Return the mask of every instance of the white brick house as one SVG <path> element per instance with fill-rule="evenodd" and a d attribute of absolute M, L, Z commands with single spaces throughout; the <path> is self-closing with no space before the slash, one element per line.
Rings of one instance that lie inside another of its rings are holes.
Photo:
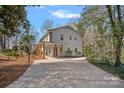
<path fill-rule="evenodd" d="M 80 36 L 76 30 L 72 27 L 69 25 L 65 25 L 67 26 L 63 26 L 56 28 L 48 30 L 46 33 L 41 39 L 39 43 L 41 48 L 42 48 L 42 52 L 44 50 L 46 55 L 51 56 L 56 56 L 54 57 L 61 56 L 82 56 L 82 42 Z M 43 46 L 44 44 L 44 48 Z"/>

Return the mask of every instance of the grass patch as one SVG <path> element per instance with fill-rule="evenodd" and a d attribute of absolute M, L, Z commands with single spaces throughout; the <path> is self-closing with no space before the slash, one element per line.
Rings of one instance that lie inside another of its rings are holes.
<path fill-rule="evenodd" d="M 109 73 L 111 73 L 111 74 L 120 78 L 123 80 L 124 80 L 124 67 L 116 67 L 111 64 L 106 62 L 105 64 L 105 62 L 101 62 L 97 61 L 89 60 L 89 62 L 98 67 Z"/>

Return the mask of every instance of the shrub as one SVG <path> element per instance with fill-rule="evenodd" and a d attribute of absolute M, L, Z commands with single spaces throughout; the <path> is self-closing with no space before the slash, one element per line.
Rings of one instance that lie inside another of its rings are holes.
<path fill-rule="evenodd" d="M 9 49 L 10 50 L 5 50 L 3 53 L 8 56 L 18 56 L 17 52 Z"/>

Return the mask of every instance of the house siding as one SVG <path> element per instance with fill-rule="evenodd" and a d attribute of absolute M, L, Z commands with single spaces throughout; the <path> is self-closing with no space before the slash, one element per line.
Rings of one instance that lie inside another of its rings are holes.
<path fill-rule="evenodd" d="M 72 55 L 72 56 L 76 56 L 77 53 L 75 53 L 75 48 L 77 48 L 77 52 L 82 52 L 82 44 L 81 40 L 80 35 L 76 33 L 76 32 L 69 28 L 63 28 L 59 29 L 53 31 L 53 36 L 52 40 L 55 42 L 58 42 L 63 44 L 62 56 L 63 55 L 64 56 L 67 54 L 65 53 L 68 49 L 69 47 L 72 52 L 73 50 Z M 64 40 L 60 40 L 60 35 L 63 34 L 64 36 Z M 71 39 L 70 41 L 70 37 L 71 35 Z M 76 36 L 76 41 L 75 39 Z"/>
<path fill-rule="evenodd" d="M 50 35 L 48 34 L 44 39 L 44 41 L 49 42 L 50 42 Z"/>
<path fill-rule="evenodd" d="M 47 42 L 58 43 L 62 44 L 62 52 L 59 51 L 61 50 L 57 50 L 58 52 L 58 56 L 66 56 L 66 52 L 68 49 L 69 48 L 72 52 L 72 56 L 77 56 L 77 53 L 75 52 L 75 48 L 77 48 L 77 52 L 80 52 L 82 55 L 82 43 L 80 35 L 74 30 L 68 27 L 63 27 L 65 28 L 61 28 L 55 29 L 49 32 L 48 33 L 45 37 L 44 40 Z M 51 51 L 49 54 L 49 49 L 46 49 L 47 55 L 52 56 L 54 56 L 54 45 L 49 48 L 51 48 L 50 52 Z M 60 39 L 60 36 L 63 35 L 63 40 Z M 70 38 L 71 36 L 71 40 Z M 75 39 L 76 37 L 76 41 Z"/>

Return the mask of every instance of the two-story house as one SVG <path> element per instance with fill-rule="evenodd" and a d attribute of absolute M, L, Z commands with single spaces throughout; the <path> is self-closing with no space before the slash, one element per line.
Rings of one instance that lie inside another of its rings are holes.
<path fill-rule="evenodd" d="M 82 43 L 81 38 L 76 29 L 75 29 L 71 26 L 69 25 L 65 25 L 67 26 L 63 26 L 51 29 L 47 31 L 45 35 L 41 38 L 39 43 L 38 44 L 40 47 L 42 51 L 41 51 L 41 55 L 43 51 L 44 51 L 46 55 L 51 56 L 56 56 L 54 57 L 61 56 L 82 56 Z M 40 52 L 40 50 L 37 49 L 38 52 Z"/>

